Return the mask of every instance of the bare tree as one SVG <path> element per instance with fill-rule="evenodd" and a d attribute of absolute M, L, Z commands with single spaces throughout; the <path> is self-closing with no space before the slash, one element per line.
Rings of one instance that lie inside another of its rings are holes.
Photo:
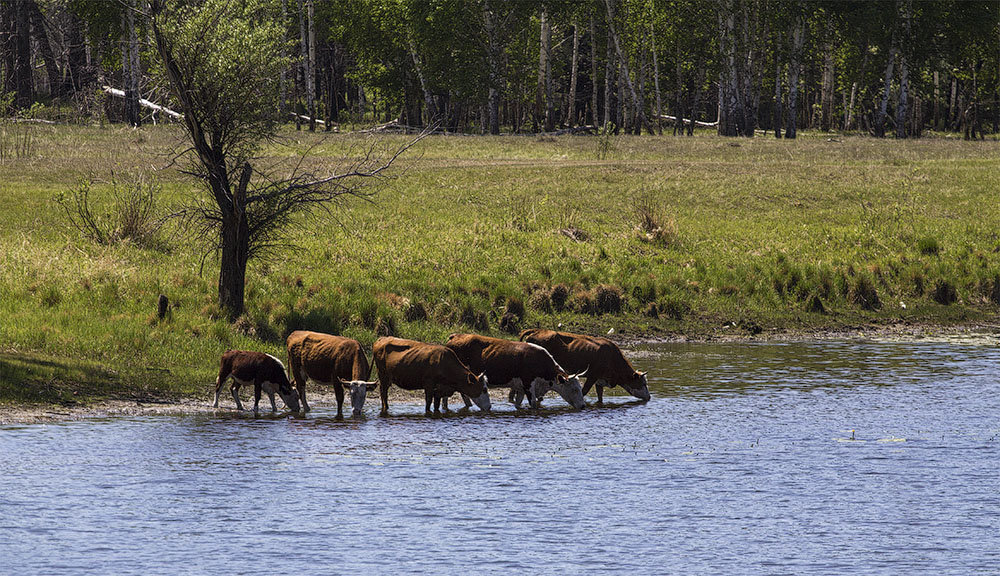
<path fill-rule="evenodd" d="M 247 262 L 252 258 L 281 245 L 282 234 L 297 217 L 328 208 L 337 200 L 366 195 L 365 184 L 385 176 L 393 163 L 416 139 L 383 157 L 373 145 L 345 170 L 321 174 L 302 168 L 302 161 L 286 177 L 277 177 L 254 168 L 259 148 L 276 135 L 275 109 L 280 69 L 288 64 L 283 54 L 282 27 L 258 12 L 267 8 L 241 6 L 226 0 L 207 0 L 196 7 L 167 9 L 164 0 L 152 0 L 151 27 L 169 85 L 184 114 L 184 125 L 190 144 L 188 173 L 203 181 L 209 194 L 188 213 L 198 224 L 197 233 L 208 240 L 220 256 L 219 303 L 232 320 L 243 314 Z M 244 48 L 250 44 L 255 50 L 248 52 Z"/>

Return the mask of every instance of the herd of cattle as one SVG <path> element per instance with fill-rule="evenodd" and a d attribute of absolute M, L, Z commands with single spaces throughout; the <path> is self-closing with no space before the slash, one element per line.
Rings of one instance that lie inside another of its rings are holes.
<path fill-rule="evenodd" d="M 370 365 L 361 344 L 354 339 L 308 331 L 294 331 L 287 339 L 288 369 L 275 356 L 253 351 L 231 350 L 223 354 L 215 389 L 214 407 L 218 407 L 220 391 L 225 381 L 232 380 L 230 389 L 238 409 L 244 410 L 238 394 L 242 385 L 254 385 L 254 413 L 257 414 L 262 391 L 268 394 L 273 412 L 277 410 L 274 397 L 276 392 L 291 411 L 310 411 L 305 392 L 306 380 L 333 386 L 337 402 L 337 415 L 342 417 L 345 392 L 349 393 L 353 415 L 360 415 L 368 392 L 380 389 L 382 415 L 388 414 L 388 392 L 391 385 L 407 390 L 425 390 L 426 412 L 448 409 L 448 398 L 456 393 L 461 395 L 466 407 L 476 404 L 483 411 L 492 408 L 488 388 L 510 388 L 509 398 L 519 407 L 526 397 L 530 406 L 537 408 L 546 393 L 553 390 L 577 410 L 585 405 L 584 396 L 594 386 L 602 403 L 604 388 L 618 386 L 641 400 L 650 400 L 646 374 L 635 370 L 616 345 L 608 339 L 542 329 L 522 331 L 519 342 L 473 334 L 452 334 L 445 346 L 391 337 L 380 338 L 374 343 Z M 373 366 L 378 372 L 378 381 L 371 380 Z"/>

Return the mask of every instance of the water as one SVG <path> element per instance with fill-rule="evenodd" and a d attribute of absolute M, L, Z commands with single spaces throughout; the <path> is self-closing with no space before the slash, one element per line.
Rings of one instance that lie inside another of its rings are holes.
<path fill-rule="evenodd" d="M 606 407 L 574 412 L 552 397 L 540 413 L 518 413 L 502 401 L 494 414 L 459 413 L 437 418 L 424 417 L 421 404 L 391 405 L 392 417 L 379 418 L 374 395 L 363 419 L 336 420 L 330 406 L 317 406 L 307 418 L 197 415 L 109 419 L 0 429 L 0 574 L 470 573 L 791 574 L 998 574 L 1000 565 L 1000 349 L 992 342 L 713 344 L 647 346 L 637 351 L 636 368 L 650 371 L 651 402 L 643 404 L 615 395 Z"/>

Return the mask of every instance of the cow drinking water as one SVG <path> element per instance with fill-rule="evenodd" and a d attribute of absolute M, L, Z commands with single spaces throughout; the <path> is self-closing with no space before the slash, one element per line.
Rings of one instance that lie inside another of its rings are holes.
<path fill-rule="evenodd" d="M 371 367 L 359 342 L 353 339 L 310 331 L 294 331 L 288 336 L 287 345 L 290 371 L 305 411 L 310 411 L 305 392 L 306 381 L 312 379 L 314 382 L 333 385 L 337 403 L 337 416 L 341 418 L 346 388 L 349 392 L 353 416 L 361 415 L 367 392 L 375 389 L 378 383 L 369 381 Z"/>
<path fill-rule="evenodd" d="M 509 387 L 518 399 L 517 404 L 526 396 L 531 406 L 537 407 L 546 392 L 554 390 L 568 403 L 577 409 L 583 408 L 585 403 L 578 374 L 568 374 L 544 348 L 531 343 L 517 342 L 472 334 L 452 334 L 446 344 L 465 363 L 474 371 L 485 373 L 492 387 Z"/>
<path fill-rule="evenodd" d="M 385 337 L 377 339 L 373 347 L 373 358 L 378 371 L 383 415 L 388 414 L 388 387 L 394 383 L 405 390 L 425 390 L 426 410 L 429 414 L 433 402 L 435 411 L 439 411 L 441 401 L 456 392 L 472 397 L 479 408 L 484 411 L 490 410 L 491 406 L 485 375 L 472 373 L 452 350 L 444 346 L 396 338 Z"/>
<path fill-rule="evenodd" d="M 635 370 L 616 345 L 608 339 L 545 329 L 531 329 L 520 332 L 520 340 L 536 344 L 548 350 L 556 361 L 568 370 L 585 370 L 587 375 L 586 383 L 583 388 L 583 394 L 588 393 L 592 386 L 596 386 L 598 402 L 603 402 L 603 388 L 620 386 L 630 394 L 645 401 L 651 400 L 645 372 Z"/>
<path fill-rule="evenodd" d="M 262 391 L 268 394 L 273 412 L 277 411 L 274 396 L 277 392 L 287 407 L 295 413 L 300 409 L 298 393 L 290 384 L 283 365 L 275 356 L 253 351 L 230 350 L 221 355 L 220 368 L 216 383 L 213 407 L 218 408 L 220 391 L 224 383 L 231 378 L 232 382 L 230 389 L 238 409 L 242 411 L 243 407 L 238 394 L 240 386 L 254 384 L 254 414 L 257 415 Z"/>

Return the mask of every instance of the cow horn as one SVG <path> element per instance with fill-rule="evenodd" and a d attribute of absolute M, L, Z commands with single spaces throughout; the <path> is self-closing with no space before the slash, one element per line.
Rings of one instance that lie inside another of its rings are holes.
<path fill-rule="evenodd" d="M 589 371 L 590 366 L 588 366 L 585 370 L 581 372 L 576 375 L 579 378 L 583 378 Z"/>

